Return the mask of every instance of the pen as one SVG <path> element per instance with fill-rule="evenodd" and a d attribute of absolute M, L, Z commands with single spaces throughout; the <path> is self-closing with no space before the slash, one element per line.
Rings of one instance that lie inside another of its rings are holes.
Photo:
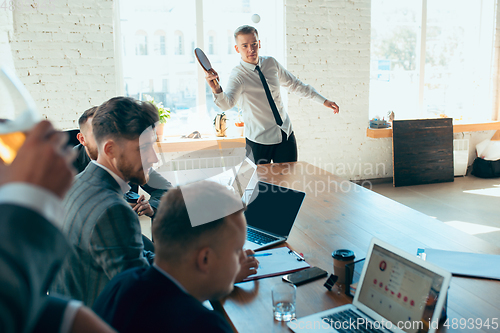
<path fill-rule="evenodd" d="M 271 253 L 254 253 L 256 254 L 252 254 L 246 255 L 249 257 L 260 257 L 269 256 L 273 254 Z"/>
<path fill-rule="evenodd" d="M 303 255 L 302 254 L 290 249 L 289 253 L 292 253 L 298 257 L 297 260 L 300 261 L 305 261 L 305 259 Z"/>

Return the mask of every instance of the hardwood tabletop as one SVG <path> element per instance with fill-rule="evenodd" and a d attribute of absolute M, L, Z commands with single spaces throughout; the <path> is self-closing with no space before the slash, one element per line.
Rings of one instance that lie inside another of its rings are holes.
<path fill-rule="evenodd" d="M 305 199 L 286 245 L 304 254 L 307 262 L 333 273 L 332 251 L 343 247 L 354 251 L 357 259 L 365 258 L 371 238 L 376 237 L 392 244 L 410 253 L 416 253 L 417 248 L 428 248 L 477 253 L 500 254 L 500 248 L 473 236 L 466 234 L 435 219 L 305 162 L 259 165 L 258 170 L 260 180 L 306 192 Z M 500 324 L 500 281 L 481 279 L 453 277 L 448 296 L 448 319 L 449 327 L 441 327 L 439 332 L 499 332 L 500 328 L 491 323 Z M 214 302 L 214 308 L 227 314 L 237 332 L 290 332 L 286 324 L 274 321 L 272 313 L 271 288 L 277 283 L 282 283 L 281 276 L 237 284 L 234 291 L 220 303 Z M 296 313 L 298 318 L 331 308 L 352 302 L 352 298 L 336 290 L 328 291 L 323 285 L 326 279 L 321 279 L 316 281 L 297 287 Z M 468 321 L 464 328 L 462 317 Z M 489 328 L 484 326 L 488 320 Z"/>

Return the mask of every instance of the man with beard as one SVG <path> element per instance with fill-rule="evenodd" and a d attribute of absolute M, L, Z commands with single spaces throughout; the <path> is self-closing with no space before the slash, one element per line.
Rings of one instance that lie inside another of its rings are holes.
<path fill-rule="evenodd" d="M 92 120 L 92 126 L 98 152 L 97 160 L 91 161 L 87 168 L 76 177 L 72 187 L 64 199 L 65 216 L 62 229 L 73 249 L 59 272 L 50 290 L 82 301 L 90 307 L 104 287 L 115 275 L 129 268 L 149 266 L 153 259 L 153 253 L 144 250 L 140 224 L 137 215 L 123 198 L 123 194 L 130 190 L 129 181 L 141 185 L 146 184 L 151 166 L 158 161 L 153 146 L 155 142 L 154 125 L 159 119 L 157 110 L 151 103 L 138 101 L 127 97 L 115 97 L 101 105 Z"/>
<path fill-rule="evenodd" d="M 129 97 L 115 97 L 104 103 L 99 107 L 92 120 L 92 128 L 98 151 L 97 161 L 91 161 L 85 170 L 75 177 L 75 181 L 64 199 L 65 215 L 62 229 L 72 247 L 72 251 L 56 277 L 50 290 L 80 300 L 90 308 L 97 297 L 111 279 L 118 274 L 132 267 L 146 267 L 153 263 L 154 253 L 144 250 L 140 224 L 137 215 L 123 198 L 123 194 L 130 190 L 129 181 L 143 186 L 148 180 L 151 166 L 158 161 L 153 147 L 156 141 L 154 125 L 159 119 L 158 112 L 155 106 L 148 102 L 141 102 Z M 255 274 L 255 268 L 258 263 L 252 256 L 246 258 L 238 275 L 236 281 L 240 281 L 251 274 Z M 252 254 L 248 249 L 246 254 Z"/>
<path fill-rule="evenodd" d="M 150 195 L 150 201 L 145 200 L 143 195 L 139 197 L 138 192 L 138 184 L 129 183 L 131 190 L 125 194 L 125 199 L 134 198 L 138 198 L 133 209 L 137 212 L 139 216 L 146 215 L 153 218 L 162 196 L 173 185 L 157 172 L 151 169 L 150 177 L 150 181 L 155 187 L 144 184 L 140 187 Z M 73 164 L 78 173 L 82 172 L 92 160 L 97 160 L 98 154 L 97 145 L 93 134 L 92 121 L 94 115 L 99 107 L 95 106 L 85 111 L 78 120 L 79 124 L 80 132 L 76 137 L 80 143 L 73 149 L 77 151 L 77 157 Z"/>

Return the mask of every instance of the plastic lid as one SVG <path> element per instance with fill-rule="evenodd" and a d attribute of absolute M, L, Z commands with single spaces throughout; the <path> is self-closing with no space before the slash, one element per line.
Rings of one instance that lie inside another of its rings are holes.
<path fill-rule="evenodd" d="M 347 261 L 354 260 L 355 256 L 354 252 L 350 250 L 346 249 L 340 249 L 333 252 L 332 253 L 332 257 L 337 260 L 343 261 Z"/>

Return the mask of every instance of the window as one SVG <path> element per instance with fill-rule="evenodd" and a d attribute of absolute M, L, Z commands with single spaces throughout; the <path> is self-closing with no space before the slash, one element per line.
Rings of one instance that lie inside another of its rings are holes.
<path fill-rule="evenodd" d="M 213 133 L 213 118 L 222 111 L 214 104 L 211 91 L 204 79 L 204 74 L 194 56 L 194 47 L 200 47 L 206 53 L 213 67 L 219 74 L 222 86 L 226 85 L 231 70 L 240 62 L 240 55 L 235 52 L 233 33 L 238 26 L 246 24 L 255 25 L 251 20 L 252 13 L 266 13 L 256 27 L 259 31 L 262 45 L 261 54 L 274 56 L 283 65 L 285 53 L 283 23 L 283 0 L 278 0 L 270 6 L 261 0 L 236 1 L 232 0 L 174 0 L 148 0 L 147 3 L 127 0 L 120 0 L 120 29 L 124 38 L 131 39 L 141 37 L 140 43 L 136 43 L 137 54 L 147 53 L 147 42 L 151 43 L 150 54 L 163 56 L 148 57 L 147 61 L 128 52 L 122 60 L 123 87 L 127 88 L 124 93 L 128 96 L 143 100 L 145 94 L 150 95 L 172 111 L 171 116 L 165 127 L 166 135 L 178 136 L 188 134 L 196 130 L 202 133 Z M 230 122 L 237 117 L 237 107 L 226 112 Z M 228 44 L 226 52 L 226 35 Z M 151 40 L 147 41 L 148 33 Z"/>
<path fill-rule="evenodd" d="M 234 38 L 234 34 L 232 31 L 228 31 L 227 34 L 227 54 L 234 54 L 235 52 L 234 46 L 235 44 Z"/>
<path fill-rule="evenodd" d="M 148 55 L 148 37 L 146 32 L 142 30 L 138 30 L 140 31 L 137 31 L 135 36 L 136 40 L 136 50 L 135 54 L 139 56 L 140 55 Z"/>
<path fill-rule="evenodd" d="M 192 64 L 195 60 L 195 56 L 194 51 L 189 53 L 192 55 L 191 56 L 190 62 L 192 62 Z M 195 48 L 195 43 L 193 40 L 191 43 L 191 50 L 194 50 Z"/>
<path fill-rule="evenodd" d="M 216 43 L 215 39 L 216 39 L 215 33 L 214 31 L 210 31 L 208 35 L 208 49 L 207 47 L 208 54 L 212 55 L 216 54 Z"/>
<path fill-rule="evenodd" d="M 175 50 L 175 54 L 178 55 L 183 55 L 184 53 L 184 37 L 182 32 L 178 31 L 176 31 L 175 34 L 175 43 L 176 41 Z"/>
<path fill-rule="evenodd" d="M 159 31 L 156 31 L 154 36 L 155 40 L 154 47 L 154 54 L 157 55 L 166 55 L 166 39 L 165 32 L 161 30 L 157 30 Z"/>
<path fill-rule="evenodd" d="M 395 111 L 396 119 L 423 118 L 444 116 L 453 117 L 454 121 L 475 122 L 491 120 L 493 96 L 491 94 L 495 11 L 494 0 L 475 1 L 455 0 L 372 0 L 372 22 L 370 88 L 370 117 L 387 116 L 388 111 Z"/>

